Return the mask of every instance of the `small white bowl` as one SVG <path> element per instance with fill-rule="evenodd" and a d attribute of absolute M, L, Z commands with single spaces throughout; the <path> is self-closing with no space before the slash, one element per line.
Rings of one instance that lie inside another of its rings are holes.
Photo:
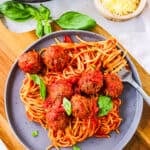
<path fill-rule="evenodd" d="M 106 18 L 110 20 L 117 21 L 121 21 L 130 19 L 137 16 L 138 15 L 142 12 L 146 4 L 147 0 L 140 0 L 139 6 L 137 8 L 134 12 L 127 15 L 121 15 L 123 16 L 112 14 L 108 9 L 104 8 L 104 7 L 100 1 L 101 0 L 94 0 L 95 5 L 96 7 L 102 15 Z"/>

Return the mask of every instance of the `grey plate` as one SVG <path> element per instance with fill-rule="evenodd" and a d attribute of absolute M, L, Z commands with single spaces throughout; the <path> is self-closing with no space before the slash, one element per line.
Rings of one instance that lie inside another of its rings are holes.
<path fill-rule="evenodd" d="M 6 84 L 5 95 L 5 107 L 7 115 L 8 120 L 14 132 L 20 140 L 28 149 L 33 150 L 44 150 L 50 143 L 50 142 L 47 136 L 47 132 L 39 125 L 33 122 L 29 122 L 25 114 L 25 110 L 23 105 L 19 97 L 19 91 L 24 75 L 19 69 L 17 65 L 17 61 L 15 62 L 11 70 Z M 139 93 L 133 88 L 129 84 L 124 84 L 124 90 L 122 96 L 122 105 L 120 111 L 121 117 L 124 119 L 120 126 L 120 134 L 116 134 L 114 131 L 111 135 L 111 138 L 92 138 L 88 139 L 78 145 L 84 150 L 119 150 L 123 148 L 129 141 L 135 132 L 139 123 L 141 117 L 143 106 L 143 100 Z M 91 32 L 83 31 L 59 31 L 45 37 L 37 41 L 25 50 L 25 51 L 33 49 L 37 49 L 38 50 L 44 47 L 46 47 L 55 42 L 54 38 L 62 39 L 65 34 L 70 35 L 75 41 L 75 35 L 79 35 L 83 39 L 88 41 L 99 40 L 103 40 L 104 38 L 97 34 Z M 140 84 L 140 80 L 137 72 L 135 67 L 129 58 L 127 56 L 127 60 L 128 60 L 132 70 L 134 79 Z M 39 130 L 39 136 L 35 138 L 31 136 L 32 130 Z M 72 148 L 62 148 L 65 150 L 68 150 Z"/>

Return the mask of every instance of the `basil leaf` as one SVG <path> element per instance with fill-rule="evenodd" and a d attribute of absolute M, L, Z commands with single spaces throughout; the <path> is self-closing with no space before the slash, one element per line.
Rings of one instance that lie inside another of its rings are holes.
<path fill-rule="evenodd" d="M 40 18 L 40 13 L 38 9 L 37 8 L 30 5 L 26 5 L 26 12 L 27 10 L 29 14 L 33 17 L 34 17 L 35 20 L 39 20 Z"/>
<path fill-rule="evenodd" d="M 40 94 L 43 99 L 45 99 L 46 95 L 46 87 L 43 81 L 40 79 Z"/>
<path fill-rule="evenodd" d="M 33 74 L 29 76 L 31 77 L 31 79 L 37 84 L 39 85 L 40 83 L 40 77 L 38 75 L 34 74 Z"/>
<path fill-rule="evenodd" d="M 42 4 L 40 4 L 39 13 L 40 11 L 41 19 L 44 20 L 48 20 L 51 13 L 49 9 Z"/>
<path fill-rule="evenodd" d="M 47 21 L 44 26 L 44 34 L 46 35 L 52 32 L 51 24 Z"/>
<path fill-rule="evenodd" d="M 36 30 L 36 34 L 38 37 L 42 37 L 44 34 L 44 27 L 41 20 L 39 20 L 37 21 Z"/>
<path fill-rule="evenodd" d="M 99 109 L 99 114 L 97 115 L 101 116 L 104 116 L 108 114 L 113 107 L 113 104 L 111 98 L 107 96 L 104 96 L 100 95 L 98 100 L 98 104 L 100 111 Z"/>
<path fill-rule="evenodd" d="M 18 2 L 7 1 L 0 5 L 0 12 L 5 16 L 11 19 L 11 20 L 20 21 L 24 21 L 30 19 L 28 18 L 32 18 L 31 14 L 26 10 L 27 5 L 28 6 L 27 4 L 23 4 Z"/>
<path fill-rule="evenodd" d="M 35 137 L 39 135 L 39 133 L 36 129 L 35 131 L 32 131 L 32 136 Z"/>
<path fill-rule="evenodd" d="M 67 12 L 61 15 L 59 19 L 56 20 L 57 23 L 61 28 L 66 29 L 74 29 L 87 30 L 92 28 L 96 25 L 96 21 L 88 16 L 80 13 L 78 12 L 71 11 Z"/>
<path fill-rule="evenodd" d="M 79 146 L 75 145 L 73 146 L 73 150 L 81 150 Z"/>
<path fill-rule="evenodd" d="M 31 79 L 37 84 L 39 85 L 40 89 L 40 94 L 43 100 L 44 98 L 45 100 L 46 94 L 46 87 L 43 81 L 38 75 L 34 74 L 33 74 L 29 76 L 31 77 Z"/>
<path fill-rule="evenodd" d="M 72 112 L 72 108 L 71 103 L 68 99 L 64 97 L 63 100 L 63 106 L 68 116 L 70 116 Z"/>

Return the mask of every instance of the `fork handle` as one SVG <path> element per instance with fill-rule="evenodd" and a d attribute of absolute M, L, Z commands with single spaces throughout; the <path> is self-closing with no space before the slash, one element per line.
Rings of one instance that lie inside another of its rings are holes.
<path fill-rule="evenodd" d="M 150 106 L 150 96 L 148 96 L 146 92 L 133 80 L 129 82 L 132 86 L 136 88 L 139 93 L 143 96 L 143 98 L 148 105 Z"/>

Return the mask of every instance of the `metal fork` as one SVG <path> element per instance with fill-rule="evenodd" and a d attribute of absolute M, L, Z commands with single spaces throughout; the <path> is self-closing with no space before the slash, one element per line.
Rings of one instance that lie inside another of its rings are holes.
<path fill-rule="evenodd" d="M 124 67 L 125 68 L 121 68 L 123 69 L 119 71 L 118 74 L 122 81 L 125 82 L 129 83 L 131 85 L 143 96 L 143 98 L 150 107 L 150 96 L 148 96 L 144 90 L 140 87 L 140 84 L 139 86 L 133 78 L 132 73 L 132 72 L 128 70 Z"/>

